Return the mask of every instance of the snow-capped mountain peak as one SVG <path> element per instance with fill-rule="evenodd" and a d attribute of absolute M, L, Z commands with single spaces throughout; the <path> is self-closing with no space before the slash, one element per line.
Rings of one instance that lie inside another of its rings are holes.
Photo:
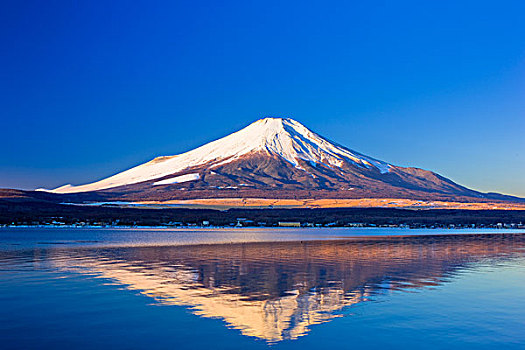
<path fill-rule="evenodd" d="M 250 145 L 255 150 L 264 150 L 273 155 L 278 155 L 297 167 L 299 159 L 315 163 L 322 163 L 331 166 L 340 166 L 343 160 L 351 161 L 360 165 L 368 167 L 373 166 L 377 167 L 381 172 L 387 172 L 389 168 L 389 164 L 363 155 L 332 142 L 311 131 L 303 125 L 293 119 L 273 118 L 264 118 L 253 123 L 238 133 L 246 132 L 246 140 L 256 140 Z"/>
<path fill-rule="evenodd" d="M 363 168 L 376 168 L 382 173 L 388 172 L 392 166 L 389 164 L 361 154 L 334 143 L 313 132 L 295 120 L 287 118 L 265 118 L 256 121 L 244 128 L 227 136 L 182 154 L 171 156 L 157 157 L 151 161 L 97 182 L 78 186 L 66 185 L 51 191 L 57 193 L 70 193 L 94 191 L 142 182 L 161 178 L 178 173 L 186 169 L 206 164 L 212 167 L 226 164 L 249 154 L 261 152 L 281 158 L 295 167 L 302 169 L 299 164 L 300 160 L 316 164 L 323 164 L 329 167 L 339 167 L 345 162 L 351 162 Z"/>

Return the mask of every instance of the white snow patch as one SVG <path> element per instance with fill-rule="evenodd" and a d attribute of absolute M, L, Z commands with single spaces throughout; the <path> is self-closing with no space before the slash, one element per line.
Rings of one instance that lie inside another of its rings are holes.
<path fill-rule="evenodd" d="M 194 181 L 200 179 L 200 175 L 197 173 L 191 173 L 193 174 L 188 174 L 175 177 L 166 179 L 164 180 L 155 182 L 153 185 L 163 185 L 181 183 L 190 181 Z"/>
<path fill-rule="evenodd" d="M 69 190 L 75 187 L 70 184 L 66 184 L 55 189 L 51 190 L 43 188 L 39 188 L 34 191 L 47 192 L 49 192 L 54 193 L 52 192 L 59 193 L 68 193 Z"/>

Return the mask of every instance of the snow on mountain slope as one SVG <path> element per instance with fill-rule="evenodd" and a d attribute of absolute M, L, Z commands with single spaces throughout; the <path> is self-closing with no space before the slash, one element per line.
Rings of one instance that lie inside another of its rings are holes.
<path fill-rule="evenodd" d="M 293 119 L 272 118 L 264 118 L 253 123 L 239 131 L 190 151 L 179 155 L 160 157 L 156 158 L 151 161 L 97 182 L 78 186 L 66 185 L 50 191 L 57 193 L 71 193 L 95 191 L 157 179 L 200 165 L 208 164 L 212 167 L 226 164 L 254 152 L 261 152 L 280 157 L 298 169 L 302 169 L 297 161 L 302 160 L 315 164 L 321 163 L 330 167 L 339 167 L 345 162 L 352 162 L 363 168 L 375 168 L 381 173 L 386 173 L 390 171 L 392 165 L 358 153 L 330 141 L 311 131 L 301 124 Z"/>
<path fill-rule="evenodd" d="M 152 184 L 154 185 L 161 185 L 172 184 L 181 183 L 198 180 L 201 176 L 197 173 L 191 173 L 193 174 L 188 174 L 174 177 L 159 181 L 158 181 Z"/>

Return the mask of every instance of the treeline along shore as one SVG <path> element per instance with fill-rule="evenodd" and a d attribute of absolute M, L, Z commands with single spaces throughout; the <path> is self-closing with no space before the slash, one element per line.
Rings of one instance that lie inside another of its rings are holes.
<path fill-rule="evenodd" d="M 110 206 L 82 206 L 33 201 L 8 200 L 0 200 L 0 225 L 100 225 L 123 226 L 186 226 L 190 225 L 207 226 L 315 226 L 381 226 L 424 227 L 429 228 L 452 227 L 525 228 L 525 210 L 488 210 L 432 209 L 418 210 L 387 208 L 352 208 L 292 209 L 231 209 L 227 210 L 170 208 L 159 209 L 129 208 Z"/>

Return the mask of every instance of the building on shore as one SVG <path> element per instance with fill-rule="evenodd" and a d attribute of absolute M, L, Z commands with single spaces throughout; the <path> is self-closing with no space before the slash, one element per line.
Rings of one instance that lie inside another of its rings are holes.
<path fill-rule="evenodd" d="M 301 227 L 301 223 L 299 222 L 278 222 L 278 226 L 281 227 Z"/>

